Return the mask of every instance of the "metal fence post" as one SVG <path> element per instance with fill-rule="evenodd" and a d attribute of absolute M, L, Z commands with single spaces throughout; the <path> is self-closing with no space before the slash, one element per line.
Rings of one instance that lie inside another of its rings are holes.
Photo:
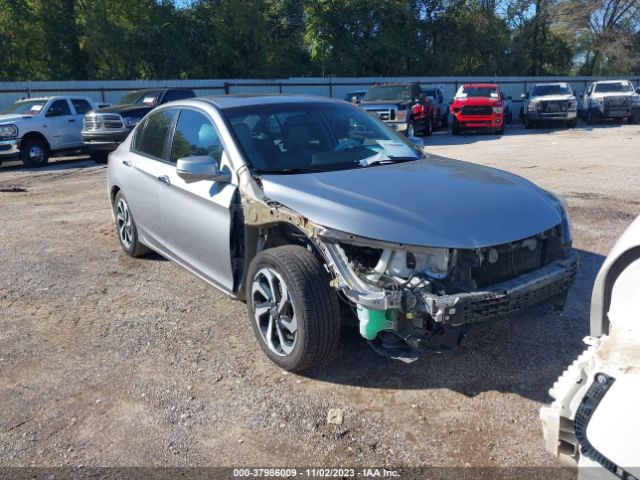
<path fill-rule="evenodd" d="M 328 83 L 329 89 L 329 97 L 332 98 L 333 98 L 333 90 L 332 77 L 329 77 L 329 85 Z"/>
<path fill-rule="evenodd" d="M 224 82 L 224 90 L 225 94 L 229 94 L 230 92 L 230 87 L 228 82 Z"/>

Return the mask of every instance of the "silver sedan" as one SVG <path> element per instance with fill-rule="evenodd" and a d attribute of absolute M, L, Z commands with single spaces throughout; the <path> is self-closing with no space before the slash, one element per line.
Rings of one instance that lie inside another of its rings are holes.
<path fill-rule="evenodd" d="M 187 99 L 161 106 L 145 117 L 108 160 L 108 190 L 120 242 L 125 252 L 136 257 L 153 250 L 176 262 L 235 299 L 245 301 L 257 339 L 267 356 L 282 368 L 295 371 L 309 368 L 329 359 L 337 347 L 342 322 L 353 325 L 378 353 L 411 362 L 426 350 L 455 348 L 471 325 L 500 316 L 511 315 L 540 301 L 562 306 L 577 269 L 577 256 L 571 249 L 571 227 L 563 200 L 524 179 L 506 172 L 425 154 L 415 139 L 406 139 L 361 109 L 346 102 L 310 96 L 273 96 L 231 96 Z"/>

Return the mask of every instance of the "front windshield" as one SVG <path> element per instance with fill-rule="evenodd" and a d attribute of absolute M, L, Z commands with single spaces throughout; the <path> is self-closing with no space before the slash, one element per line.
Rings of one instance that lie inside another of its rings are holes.
<path fill-rule="evenodd" d="M 246 158 L 256 173 L 301 173 L 365 167 L 387 163 L 416 160 L 423 156 L 421 151 L 378 119 L 358 108 L 347 104 L 311 102 L 305 103 L 273 104 L 231 108 L 223 111 Z"/>
<path fill-rule="evenodd" d="M 408 86 L 400 85 L 387 85 L 385 86 L 375 86 L 370 88 L 364 96 L 363 101 L 393 100 L 402 100 L 411 99 L 411 90 Z"/>
<path fill-rule="evenodd" d="M 122 97 L 118 103 L 120 105 L 142 105 L 155 106 L 157 101 L 158 93 L 160 92 L 154 91 L 136 91 L 126 95 Z"/>
<path fill-rule="evenodd" d="M 20 101 L 8 106 L 8 107 L 3 110 L 2 114 L 32 115 L 35 115 L 41 112 L 47 102 L 46 100 L 33 100 L 31 101 Z"/>
<path fill-rule="evenodd" d="M 565 95 L 571 95 L 572 93 L 571 89 L 567 85 L 541 85 L 534 87 L 531 93 L 531 96 L 542 96 L 558 94 Z"/>
<path fill-rule="evenodd" d="M 456 94 L 456 98 L 482 97 L 493 98 L 498 98 L 499 96 L 497 91 L 497 87 L 493 86 L 461 86 Z"/>
<path fill-rule="evenodd" d="M 629 92 L 633 91 L 632 85 L 628 83 L 618 82 L 613 83 L 604 83 L 596 84 L 594 91 L 599 93 L 620 92 Z"/>

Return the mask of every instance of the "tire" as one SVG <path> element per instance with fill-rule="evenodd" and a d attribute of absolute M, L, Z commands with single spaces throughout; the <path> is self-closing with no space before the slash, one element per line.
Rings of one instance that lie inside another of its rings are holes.
<path fill-rule="evenodd" d="M 507 122 L 508 124 L 512 124 L 513 122 L 513 118 L 512 111 L 509 111 L 507 118 Z"/>
<path fill-rule="evenodd" d="M 442 127 L 446 129 L 449 125 L 449 116 L 448 111 L 444 116 L 441 121 Z"/>
<path fill-rule="evenodd" d="M 597 119 L 592 110 L 589 110 L 588 109 L 586 118 L 587 124 L 592 125 L 596 123 L 597 121 Z"/>
<path fill-rule="evenodd" d="M 496 130 L 494 132 L 495 135 L 503 135 L 505 131 L 505 129 L 503 128 Z"/>
<path fill-rule="evenodd" d="M 106 164 L 108 162 L 108 158 L 109 152 L 101 151 L 97 150 L 93 150 L 90 154 L 92 159 L 96 163 L 102 164 Z"/>
<path fill-rule="evenodd" d="M 289 371 L 301 371 L 321 364 L 329 360 L 337 349 L 340 335 L 341 319 L 340 305 L 336 293 L 329 284 L 331 280 L 323 265 L 313 253 L 300 246 L 288 245 L 266 250 L 258 254 L 251 263 L 247 277 L 246 294 L 249 316 L 257 339 L 262 349 L 268 358 L 282 369 Z M 290 330 L 282 319 L 290 320 L 295 315 L 295 331 Z M 286 292 L 286 300 L 282 301 L 283 285 Z"/>
<path fill-rule="evenodd" d="M 140 257 L 151 253 L 151 250 L 140 242 L 138 238 L 136 225 L 132 215 L 127 201 L 121 190 L 116 196 L 113 207 L 116 220 L 116 229 L 121 246 L 126 253 L 133 257 Z"/>
<path fill-rule="evenodd" d="M 25 166 L 30 167 L 37 168 L 45 166 L 48 162 L 50 154 L 49 146 L 44 141 L 37 137 L 27 137 L 27 139 L 22 142 L 20 149 L 20 159 Z"/>
<path fill-rule="evenodd" d="M 434 124 L 433 123 L 433 116 L 430 116 L 428 120 L 427 124 L 424 130 L 423 129 L 424 135 L 428 137 L 432 135 L 433 131 Z"/>
<path fill-rule="evenodd" d="M 528 115 L 524 117 L 524 121 L 525 127 L 526 129 L 530 129 L 534 127 L 534 122 L 530 119 Z"/>
<path fill-rule="evenodd" d="M 628 117 L 627 122 L 628 120 L 628 124 L 632 124 L 635 123 L 635 117 L 634 115 L 630 115 L 632 116 Z"/>
<path fill-rule="evenodd" d="M 566 123 L 567 128 L 574 128 L 576 127 L 578 122 L 576 117 L 575 119 L 568 120 Z"/>
<path fill-rule="evenodd" d="M 452 135 L 460 135 L 461 131 L 457 120 L 455 117 L 453 117 L 452 122 Z"/>

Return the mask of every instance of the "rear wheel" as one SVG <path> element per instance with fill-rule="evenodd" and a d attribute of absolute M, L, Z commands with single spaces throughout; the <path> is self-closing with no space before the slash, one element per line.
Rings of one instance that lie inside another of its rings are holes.
<path fill-rule="evenodd" d="M 461 130 L 460 129 L 459 123 L 455 117 L 453 117 L 452 122 L 452 134 L 455 135 L 459 135 Z"/>
<path fill-rule="evenodd" d="M 301 371 L 323 363 L 330 359 L 336 350 L 339 342 L 341 315 L 337 295 L 330 285 L 331 279 L 322 264 L 314 254 L 301 246 L 287 245 L 266 250 L 258 254 L 251 263 L 247 279 L 246 291 L 247 305 L 254 332 L 262 349 L 269 359 L 282 368 L 289 371 Z"/>
<path fill-rule="evenodd" d="M 121 190 L 116 196 L 114 204 L 114 211 L 118 236 L 121 245 L 124 251 L 129 255 L 133 257 L 139 257 L 147 254 L 152 251 L 138 240 L 138 235 L 137 228 L 127 201 Z"/>
<path fill-rule="evenodd" d="M 103 164 L 108 162 L 108 157 L 109 153 L 104 151 L 94 150 L 92 151 L 91 152 L 91 158 L 97 163 Z"/>
<path fill-rule="evenodd" d="M 534 127 L 534 123 L 530 118 L 528 115 L 524 117 L 525 128 L 528 129 L 530 129 Z"/>
<path fill-rule="evenodd" d="M 32 167 L 40 167 L 45 166 L 48 162 L 49 156 L 50 154 L 48 145 L 42 140 L 36 137 L 29 137 L 22 142 L 20 150 L 20 159 L 25 166 Z"/>

